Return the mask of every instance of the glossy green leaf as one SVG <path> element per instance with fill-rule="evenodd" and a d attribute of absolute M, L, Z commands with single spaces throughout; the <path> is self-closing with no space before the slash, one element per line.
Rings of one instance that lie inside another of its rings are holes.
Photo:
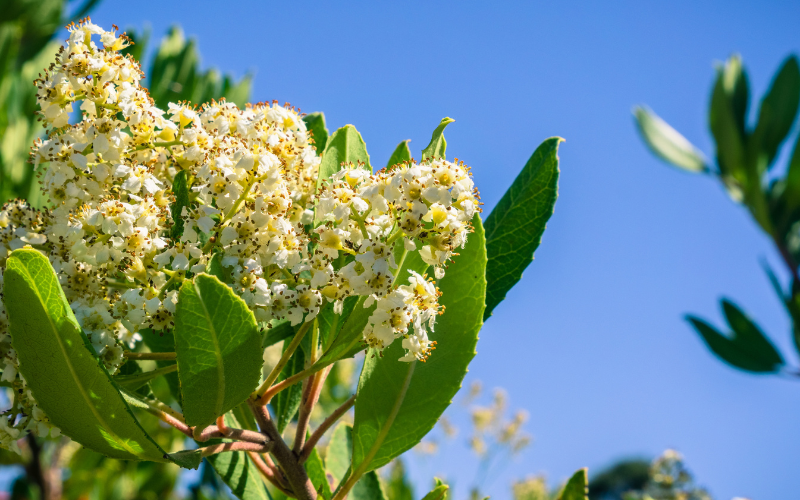
<path fill-rule="evenodd" d="M 324 113 L 320 112 L 317 112 L 306 115 L 303 119 L 310 134 L 318 154 L 321 154 L 325 150 L 329 134 L 325 121 Z"/>
<path fill-rule="evenodd" d="M 286 427 L 292 420 L 297 413 L 301 402 L 302 394 L 302 384 L 298 383 L 293 385 L 277 394 L 270 403 L 274 413 L 277 427 L 279 432 L 283 432 Z M 298 349 L 291 357 L 278 378 L 278 382 L 298 373 L 303 370 L 305 362 L 304 349 Z M 311 338 L 308 334 L 303 340 L 305 344 Z M 284 345 L 284 353 L 287 346 L 288 343 Z"/>
<path fill-rule="evenodd" d="M 700 172 L 705 173 L 709 171 L 702 152 L 693 145 L 682 135 L 650 110 L 642 107 L 635 107 L 634 114 L 639 131 L 652 152 L 665 161 L 684 170 L 696 173 Z"/>
<path fill-rule="evenodd" d="M 236 452 L 227 452 L 216 454 L 206 458 L 223 481 L 240 500 L 271 500 L 258 469 L 245 452 L 238 451 Z M 226 424 L 231 427 L 240 428 L 239 421 L 228 413 L 225 417 Z M 201 443 L 202 446 L 207 446 L 221 442 L 221 440 L 211 440 L 205 443 Z"/>
<path fill-rule="evenodd" d="M 557 196 L 559 169 L 558 147 L 563 138 L 551 138 L 544 141 L 535 151 L 522 170 L 485 221 L 487 255 L 488 259 L 486 274 L 487 279 L 485 321 L 490 316 L 493 310 L 505 297 L 507 293 L 521 278 L 523 272 L 533 259 L 535 251 L 539 246 L 547 222 L 553 213 Z"/>
<path fill-rule="evenodd" d="M 771 164 L 777 154 L 779 147 L 789 132 L 795 120 L 800 102 L 800 70 L 796 56 L 790 56 L 784 63 L 772 83 L 760 106 L 758 122 L 752 137 L 753 145 L 759 149 L 755 154 L 766 156 L 766 165 Z"/>
<path fill-rule="evenodd" d="M 352 163 L 355 165 L 361 162 L 364 169 L 372 172 L 369 156 L 363 139 L 360 134 L 353 125 L 346 125 L 338 130 L 328 139 L 320 164 L 317 185 L 318 189 L 326 179 L 341 169 L 341 163 Z"/>
<path fill-rule="evenodd" d="M 726 299 L 722 301 L 723 311 L 733 335 L 724 335 L 703 320 L 692 316 L 686 316 L 688 320 L 701 336 L 711 351 L 724 361 L 732 366 L 747 371 L 759 373 L 770 373 L 777 372 L 784 363 L 782 357 L 772 344 L 755 324 L 737 307 Z"/>
<path fill-rule="evenodd" d="M 483 323 L 486 294 L 486 247 L 482 224 L 477 214 L 473 220 L 475 231 L 469 235 L 466 246 L 448 267 L 446 274 L 437 284 L 442 293 L 440 301 L 446 308 L 445 313 L 437 319 L 435 331 L 430 333 L 430 339 L 437 342 L 437 347 L 426 363 L 417 362 L 407 363 L 398 361 L 404 352 L 399 341 L 393 343 L 378 357 L 373 350 L 368 351 L 360 377 L 355 408 L 353 458 L 354 470 L 374 470 L 415 445 L 432 429 L 459 389 L 469 363 L 474 356 L 479 331 Z"/>
<path fill-rule="evenodd" d="M 393 152 L 387 164 L 386 168 L 388 169 L 394 166 L 402 163 L 411 161 L 411 153 L 408 144 L 411 140 L 405 140 L 400 143 Z"/>
<path fill-rule="evenodd" d="M 577 471 L 568 481 L 558 498 L 558 500 L 589 500 L 588 493 L 588 486 L 587 469 L 584 468 Z"/>
<path fill-rule="evenodd" d="M 422 160 L 433 158 L 439 158 L 446 159 L 446 147 L 447 143 L 444 136 L 444 130 L 449 124 L 454 122 L 455 120 L 448 117 L 444 117 L 434 131 L 430 143 L 422 152 Z"/>
<path fill-rule="evenodd" d="M 11 252 L 4 275 L 4 300 L 9 320 L 9 332 L 20 363 L 19 371 L 25 378 L 39 406 L 62 433 L 86 447 L 113 458 L 130 460 L 143 459 L 161 462 L 166 461 L 166 454 L 141 427 L 82 332 L 60 286 L 57 278 L 47 258 L 34 249 L 22 249 Z"/>
<path fill-rule="evenodd" d="M 325 466 L 316 448 L 311 453 L 304 465 L 305 470 L 315 489 L 323 499 L 330 500 L 332 495 L 329 482 L 326 475 Z"/>
<path fill-rule="evenodd" d="M 176 201 L 171 204 L 171 213 L 173 221 L 173 226 L 171 229 L 171 237 L 176 240 L 183 234 L 184 228 L 184 222 L 181 216 L 183 208 L 189 206 L 189 190 L 187 180 L 188 173 L 184 169 L 176 174 L 173 180 L 172 190 L 175 195 Z"/>
<path fill-rule="evenodd" d="M 194 279 L 185 281 L 180 290 L 176 307 L 174 332 L 178 369 L 186 423 L 191 426 L 202 426 L 211 424 L 217 418 L 244 401 L 256 387 L 260 379 L 262 363 L 261 338 L 257 330 L 255 318 L 242 299 L 215 277 L 200 273 Z"/>

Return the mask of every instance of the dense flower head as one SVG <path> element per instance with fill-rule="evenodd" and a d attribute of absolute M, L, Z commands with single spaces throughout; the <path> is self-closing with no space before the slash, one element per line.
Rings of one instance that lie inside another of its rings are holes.
<path fill-rule="evenodd" d="M 34 145 L 31 159 L 50 209 L 36 210 L 21 200 L 8 203 L 0 213 L 0 269 L 11 251 L 29 245 L 49 256 L 76 318 L 110 372 L 114 373 L 123 361 L 123 353 L 154 332 L 171 329 L 181 282 L 200 272 L 213 272 L 239 294 L 264 327 L 286 320 L 295 325 L 313 320 L 325 305 L 333 302 L 333 312 L 341 315 L 344 301 L 355 296 L 361 307 L 374 307 L 363 335 L 364 344 L 381 350 L 399 338 L 406 352 L 401 361 L 426 360 L 435 344 L 427 338 L 442 310 L 434 280 L 442 278 L 448 260 L 465 244 L 473 215 L 479 210 L 478 197 L 467 166 L 439 159 L 406 162 L 372 174 L 361 164 L 347 164 L 317 187 L 320 157 L 298 109 L 275 102 L 250 105 L 243 109 L 221 99 L 198 107 L 186 102 L 170 103 L 167 110 L 158 109 L 141 83 L 143 76 L 137 61 L 120 53 L 131 41 L 86 21 L 68 27 L 70 35 L 53 64 L 36 83 L 41 114 L 49 135 Z M 17 373 L 17 359 L 10 342 L 5 311 L 0 304 L 0 351 L 4 365 L 2 379 L 20 390 L 16 404 L 26 416 L 17 425 L 44 435 L 52 431 Z M 402 270 L 396 251 L 415 252 L 434 270 L 432 278 Z M 0 428 L 0 440 L 16 436 L 13 429 Z M 80 122 L 69 123 L 76 110 L 80 110 Z"/>

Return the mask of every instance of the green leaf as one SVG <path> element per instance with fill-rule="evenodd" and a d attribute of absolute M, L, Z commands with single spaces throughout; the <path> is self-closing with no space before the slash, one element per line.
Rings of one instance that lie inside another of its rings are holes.
<path fill-rule="evenodd" d="M 408 363 L 397 361 L 404 354 L 400 341 L 393 342 L 380 357 L 368 350 L 360 378 L 355 407 L 353 459 L 354 470 L 375 470 L 415 445 L 432 429 L 459 389 L 469 363 L 474 356 L 478 333 L 481 328 L 486 296 L 486 248 L 482 223 L 477 215 L 473 218 L 474 232 L 470 234 L 465 247 L 449 266 L 446 275 L 437 283 L 442 293 L 440 302 L 446 307 L 445 312 L 437 321 L 435 332 L 430 332 L 430 339 L 437 342 L 437 347 L 426 363 L 416 362 Z"/>
<path fill-rule="evenodd" d="M 446 147 L 447 143 L 443 134 L 445 128 L 451 123 L 456 121 L 448 117 L 444 117 L 434 131 L 429 145 L 422 151 L 422 160 L 433 158 L 439 158 L 446 159 Z"/>
<path fill-rule="evenodd" d="M 637 106 L 633 109 L 637 125 L 642 137 L 653 153 L 665 161 L 684 170 L 696 173 L 707 173 L 709 169 L 701 151 L 694 146 L 682 135 L 649 109 Z"/>
<path fill-rule="evenodd" d="M 340 331 L 345 321 L 350 315 L 354 309 L 359 298 L 352 296 L 344 299 L 341 315 L 334 312 L 334 303 L 330 302 L 326 303 L 321 309 L 317 317 L 319 326 L 320 338 L 323 350 L 327 350 Z"/>
<path fill-rule="evenodd" d="M 189 190 L 187 180 L 187 171 L 183 170 L 176 174 L 173 180 L 172 190 L 175 195 L 176 201 L 171 204 L 171 213 L 173 221 L 173 226 L 171 229 L 171 238 L 178 240 L 183 233 L 184 229 L 184 222 L 181 216 L 183 207 L 188 207 L 190 203 L 189 198 Z"/>
<path fill-rule="evenodd" d="M 698 318 L 691 316 L 686 316 L 688 320 L 701 336 L 711 351 L 728 364 L 742 370 L 758 373 L 773 373 L 778 371 L 784 363 L 782 357 L 772 344 L 755 324 L 737 307 L 727 300 L 722 300 L 722 306 L 727 322 L 733 332 L 732 336 L 723 335 L 709 324 Z"/>
<path fill-rule="evenodd" d="M 209 261 L 206 267 L 206 273 L 212 276 L 217 277 L 220 281 L 224 283 L 230 276 L 226 276 L 226 272 L 224 267 L 222 265 L 222 258 L 224 257 L 224 253 L 220 251 L 221 252 L 215 252 L 212 257 Z"/>
<path fill-rule="evenodd" d="M 449 489 L 449 486 L 445 484 L 438 484 L 435 488 L 424 496 L 422 500 L 443 500 L 445 497 Z M 440 483 L 440 480 L 437 479 L 437 483 Z"/>
<path fill-rule="evenodd" d="M 407 476 L 404 463 L 400 457 L 392 461 L 390 471 L 386 483 L 386 489 L 387 497 L 391 500 L 414 500 L 413 488 Z"/>
<path fill-rule="evenodd" d="M 155 378 L 175 372 L 177 369 L 177 365 L 173 363 L 166 366 L 150 371 L 127 375 L 118 375 L 113 378 L 114 382 L 120 387 L 124 388 L 130 391 L 135 391 L 142 387 Z"/>
<path fill-rule="evenodd" d="M 352 440 L 352 426 L 341 422 L 335 429 L 328 446 L 326 463 L 328 472 L 334 479 L 334 486 L 338 486 L 347 477 L 351 460 Z M 386 496 L 375 471 L 370 471 L 360 478 L 351 491 L 349 498 L 356 500 L 384 500 Z"/>
<path fill-rule="evenodd" d="M 258 469 L 245 452 L 238 451 L 236 452 L 227 452 L 216 454 L 206 458 L 220 477 L 230 488 L 234 495 L 241 500 L 271 500 Z M 225 417 L 226 424 L 230 427 L 239 428 L 239 421 L 228 413 Z M 206 446 L 222 442 L 221 440 L 211 440 L 201 445 Z"/>
<path fill-rule="evenodd" d="M 752 140 L 757 150 L 752 153 L 766 156 L 766 165 L 771 164 L 777 154 L 779 147 L 791 129 L 795 119 L 800 103 L 800 70 L 796 56 L 790 56 L 784 63 L 774 79 L 770 88 L 761 103 L 758 122 Z"/>
<path fill-rule="evenodd" d="M 551 138 L 544 141 L 535 151 L 522 170 L 485 221 L 486 237 L 486 248 L 488 260 L 486 271 L 487 279 L 485 321 L 491 314 L 493 310 L 505 297 L 508 291 L 521 279 L 523 271 L 533 260 L 535 251 L 539 246 L 547 222 L 553 213 L 557 196 L 559 169 L 558 148 L 561 138 Z"/>
<path fill-rule="evenodd" d="M 349 497 L 353 500 L 385 500 L 386 496 L 377 473 L 376 471 L 370 471 L 362 476 L 354 486 Z"/>
<path fill-rule="evenodd" d="M 188 469 L 198 469 L 203 458 L 201 450 L 184 450 L 169 455 L 172 460 L 181 467 Z"/>
<path fill-rule="evenodd" d="M 129 460 L 143 459 L 160 462 L 166 461 L 166 454 L 141 427 L 82 332 L 61 288 L 48 259 L 34 249 L 22 249 L 11 252 L 4 275 L 4 299 L 9 321 L 9 332 L 20 363 L 19 371 L 25 378 L 39 406 L 62 433 L 86 447 L 110 457 Z"/>
<path fill-rule="evenodd" d="M 717 160 L 722 174 L 726 176 L 733 176 L 742 186 L 747 186 L 747 174 L 745 168 L 745 153 L 744 149 L 745 131 L 742 122 L 742 116 L 741 91 L 736 91 L 743 79 L 746 83 L 746 78 L 742 74 L 741 61 L 737 55 L 727 61 L 725 66 L 717 69 L 717 78 L 713 89 L 709 114 L 710 127 L 716 143 L 717 153 Z"/>
<path fill-rule="evenodd" d="M 326 500 L 330 500 L 332 494 L 325 471 L 325 467 L 321 458 L 316 448 L 314 448 L 304 465 L 308 476 L 314 486 L 315 490 Z"/>
<path fill-rule="evenodd" d="M 337 487 L 347 474 L 350 466 L 352 445 L 352 426 L 342 422 L 335 427 L 329 444 L 326 453 L 326 469 L 330 473 L 334 480 L 333 486 Z"/>
<path fill-rule="evenodd" d="M 316 149 L 319 155 L 325 150 L 329 134 L 325 121 L 324 113 L 320 112 L 317 112 L 306 115 L 303 119 L 306 125 L 307 129 L 310 133 Z"/>
<path fill-rule="evenodd" d="M 588 500 L 588 487 L 587 470 L 586 468 L 582 468 L 575 473 L 568 481 L 558 498 L 558 500 Z"/>
<path fill-rule="evenodd" d="M 390 157 L 386 168 L 389 169 L 394 166 L 402 163 L 411 161 L 411 155 L 410 150 L 408 144 L 411 140 L 405 140 L 400 143 L 396 148 Z"/>
<path fill-rule="evenodd" d="M 264 335 L 262 343 L 262 348 L 266 348 L 279 342 L 291 337 L 295 334 L 295 329 L 290 324 L 289 320 L 283 320 L 278 322 L 266 331 L 268 332 Z"/>
<path fill-rule="evenodd" d="M 175 352 L 175 343 L 172 331 L 164 331 L 154 332 L 150 329 L 144 329 L 140 330 L 143 340 L 151 352 Z M 177 372 L 166 374 L 165 379 L 169 388 L 170 393 L 178 405 L 182 405 L 180 389 L 180 384 Z M 176 364 L 171 360 L 161 360 L 156 362 L 156 366 L 160 368 Z"/>
<path fill-rule="evenodd" d="M 271 402 L 275 416 L 278 430 L 282 433 L 288 424 L 292 421 L 300 406 L 302 395 L 302 384 L 295 384 L 275 395 Z M 291 357 L 279 376 L 278 382 L 298 373 L 303 370 L 305 362 L 304 349 L 298 349 Z M 305 342 L 311 338 L 309 334 L 302 340 Z M 284 353 L 288 346 L 284 344 Z"/>
<path fill-rule="evenodd" d="M 364 141 L 360 134 L 353 125 L 347 125 L 337 130 L 328 140 L 323 154 L 322 155 L 317 182 L 318 189 L 325 180 L 341 169 L 341 164 L 349 162 L 354 164 L 363 163 L 362 167 L 372 173 L 372 169 Z"/>
<path fill-rule="evenodd" d="M 213 423 L 215 419 L 244 401 L 256 387 L 260 378 L 262 363 L 261 339 L 257 329 L 255 318 L 242 299 L 215 277 L 200 273 L 194 279 L 185 281 L 180 290 L 176 307 L 174 332 L 179 378 L 181 382 L 184 415 L 188 426 L 204 426 Z"/>

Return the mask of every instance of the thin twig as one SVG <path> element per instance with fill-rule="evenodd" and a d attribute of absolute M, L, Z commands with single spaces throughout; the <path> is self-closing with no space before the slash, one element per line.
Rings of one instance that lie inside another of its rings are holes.
<path fill-rule="evenodd" d="M 272 385 L 278 377 L 285 366 L 300 344 L 303 338 L 311 326 L 313 322 L 306 322 L 301 327 L 283 354 L 279 361 L 272 370 L 265 380 L 256 390 L 256 394 L 261 393 Z"/>
<path fill-rule="evenodd" d="M 255 452 L 249 451 L 247 453 L 257 468 L 266 479 L 275 487 L 287 496 L 294 496 L 290 489 L 288 489 L 282 480 L 280 471 L 270 466 L 263 460 L 261 455 Z"/>
<path fill-rule="evenodd" d="M 126 358 L 136 360 L 175 360 L 177 356 L 175 352 L 160 352 L 156 353 L 152 352 L 147 353 L 125 352 L 122 355 Z"/>
<path fill-rule="evenodd" d="M 266 390 L 260 397 L 260 403 L 263 405 L 267 405 L 276 394 L 302 380 L 312 375 L 322 369 L 327 367 L 328 365 L 323 366 L 313 366 L 285 379 Z"/>
<path fill-rule="evenodd" d="M 323 436 L 333 425 L 343 415 L 354 405 L 357 396 L 354 394 L 330 415 L 325 419 L 309 438 L 303 447 L 302 451 L 299 456 L 298 462 L 302 464 L 307 460 L 316 445 Z"/>
<path fill-rule="evenodd" d="M 225 423 L 223 414 L 216 419 L 218 429 L 226 438 L 230 429 Z"/>
<path fill-rule="evenodd" d="M 314 487 L 302 465 L 298 463 L 296 455 L 287 446 L 274 424 L 266 407 L 260 404 L 258 400 L 250 398 L 248 403 L 261 429 L 274 443 L 271 452 L 281 467 L 294 494 L 300 500 L 317 500 L 317 494 Z"/>
<path fill-rule="evenodd" d="M 318 400 L 326 378 L 332 367 L 332 365 L 326 369 L 308 379 L 307 388 L 303 395 L 301 406 L 299 410 L 298 420 L 293 450 L 298 456 L 301 452 L 305 443 L 308 426 L 312 411 Z"/>
<path fill-rule="evenodd" d="M 229 442 L 212 445 L 202 448 L 200 448 L 202 456 L 206 457 L 223 452 L 234 451 L 268 452 L 271 447 L 271 442 L 267 444 L 262 444 L 238 441 L 236 442 Z"/>

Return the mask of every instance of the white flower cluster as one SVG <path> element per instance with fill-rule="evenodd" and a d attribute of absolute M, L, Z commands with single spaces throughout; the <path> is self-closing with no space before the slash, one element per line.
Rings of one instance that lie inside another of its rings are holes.
<path fill-rule="evenodd" d="M 171 103 L 167 112 L 157 108 L 140 82 L 143 76 L 136 61 L 119 53 L 129 41 L 86 21 L 69 27 L 69 39 L 46 74 L 36 82 L 42 118 L 51 129 L 48 139 L 35 145 L 32 156 L 52 208 L 39 211 L 18 200 L 6 205 L 0 213 L 0 270 L 11 251 L 29 244 L 49 257 L 79 323 L 112 374 L 122 364 L 124 348 L 133 349 L 147 332 L 171 329 L 180 283 L 199 272 L 214 272 L 237 292 L 263 324 L 287 319 L 293 326 L 313 319 L 327 300 L 340 315 L 345 298 L 356 296 L 363 307 L 376 306 L 364 331 L 364 343 L 381 350 L 400 337 L 407 352 L 402 361 L 425 360 L 433 346 L 426 335 L 441 309 L 433 282 L 412 271 L 408 285 L 396 283 L 402 255 L 417 250 L 439 279 L 454 249 L 464 244 L 479 202 L 468 170 L 463 164 L 437 160 L 405 163 L 374 174 L 356 165 L 346 165 L 316 190 L 320 159 L 298 110 L 272 102 L 249 105 L 243 110 L 223 100 L 196 108 L 187 103 Z M 23 416 L 16 426 L 45 435 L 50 429 L 18 375 L 4 308 L 0 313 L 0 352 L 4 365 L 2 379 L 18 389 L 13 409 Z M 78 104 L 83 120 L 70 125 L 70 114 Z M 99 35 L 102 47 L 95 44 L 92 35 Z"/>

